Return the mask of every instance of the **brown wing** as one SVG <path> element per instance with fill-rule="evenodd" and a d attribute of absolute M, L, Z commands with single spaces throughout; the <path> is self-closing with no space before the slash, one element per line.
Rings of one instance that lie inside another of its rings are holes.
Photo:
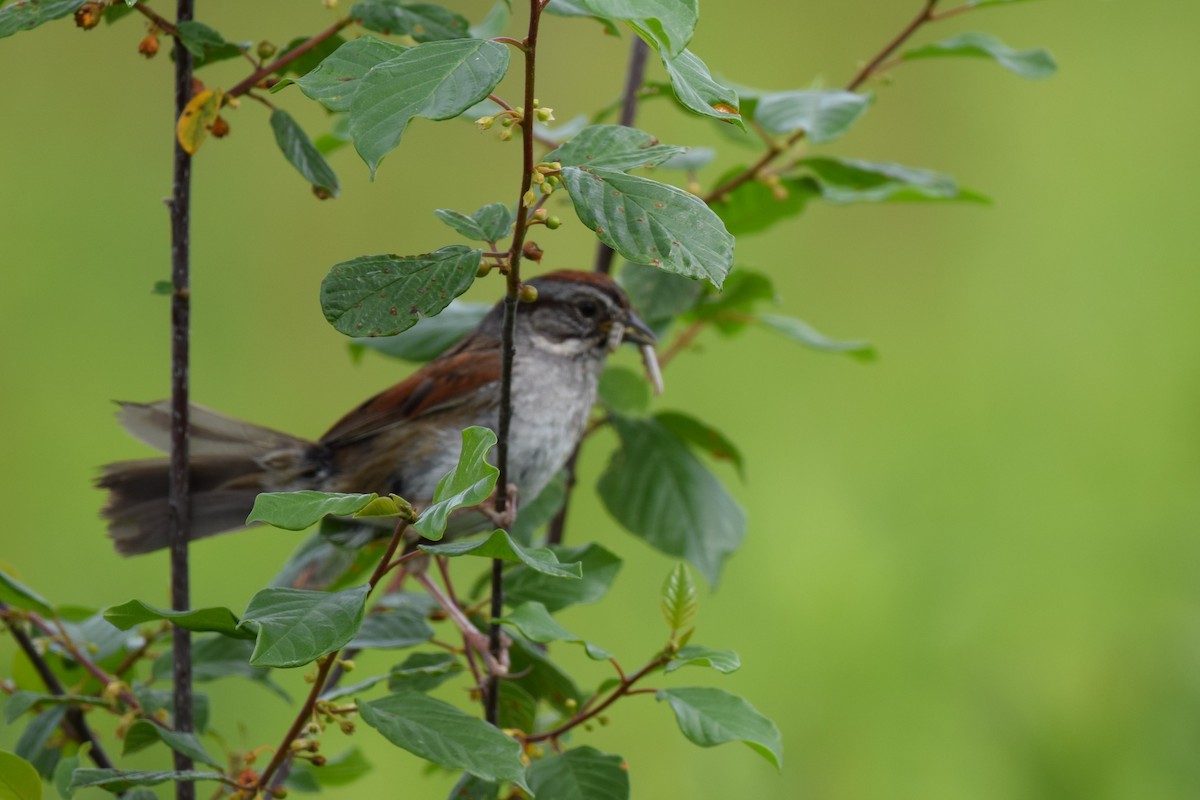
<path fill-rule="evenodd" d="M 474 335 L 455 348 L 429 363 L 405 380 L 369 399 L 335 423 L 320 439 L 320 443 L 335 448 L 376 434 L 428 413 L 449 408 L 471 397 L 477 388 L 500 379 L 501 365 L 499 342 Z"/>

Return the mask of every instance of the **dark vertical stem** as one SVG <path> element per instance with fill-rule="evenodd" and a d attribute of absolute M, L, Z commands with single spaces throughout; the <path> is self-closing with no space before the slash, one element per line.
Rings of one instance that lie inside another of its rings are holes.
<path fill-rule="evenodd" d="M 178 141 L 172 124 L 174 147 L 173 186 L 170 204 L 171 252 L 173 289 L 171 313 L 172 335 L 172 397 L 169 502 L 171 511 L 169 525 L 171 588 L 171 602 L 173 610 L 187 610 L 190 605 L 188 543 L 191 514 L 188 460 L 189 454 L 189 337 L 190 295 L 189 276 L 190 246 L 189 242 L 191 158 Z M 194 729 L 192 687 L 191 641 L 189 632 L 176 626 L 173 633 L 174 730 L 189 733 Z M 175 49 L 175 120 L 179 119 L 192 96 L 192 58 L 187 49 L 176 44 Z M 176 24 L 193 18 L 194 0 L 177 0 Z M 175 794 L 176 800 L 195 800 L 195 784 L 188 782 L 176 782 Z M 174 751 L 175 770 L 190 770 L 193 765 L 191 759 Z"/>
<path fill-rule="evenodd" d="M 515 335 L 517 306 L 521 289 L 520 268 L 526 234 L 528 230 L 529 214 L 524 205 L 524 198 L 531 189 L 534 169 L 534 145 L 536 53 L 540 16 L 544 4 L 543 0 L 530 0 L 528 30 L 524 45 L 525 66 L 524 105 L 525 113 L 522 123 L 522 170 L 521 187 L 517 206 L 520 210 L 514 228 L 504 307 L 501 347 L 502 355 L 501 390 L 497 452 L 498 479 L 496 497 L 496 510 L 502 513 L 507 511 L 508 465 L 508 442 L 512 411 L 512 378 L 515 355 Z M 503 580 L 502 563 L 493 561 L 491 603 L 491 617 L 494 621 L 503 615 Z M 498 719 L 498 676 L 489 675 L 485 692 L 485 718 L 495 726 Z M 489 629 L 489 650 L 499 660 L 502 647 L 500 625 L 493 621 Z"/>
<path fill-rule="evenodd" d="M 636 116 L 638 101 L 638 94 L 644 81 L 645 70 L 649 49 L 644 40 L 637 36 L 633 37 L 623 95 L 619 125 L 632 126 Z M 611 273 L 614 251 L 601 241 L 597 246 L 594 268 L 595 272 L 606 274 Z"/>

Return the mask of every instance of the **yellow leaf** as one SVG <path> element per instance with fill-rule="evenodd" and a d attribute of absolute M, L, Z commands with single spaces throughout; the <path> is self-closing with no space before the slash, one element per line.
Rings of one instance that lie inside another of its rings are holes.
<path fill-rule="evenodd" d="M 207 137 L 220 112 L 225 94 L 220 90 L 205 89 L 194 95 L 185 108 L 178 121 L 177 128 L 177 138 L 182 148 L 189 154 L 194 154 Z"/>

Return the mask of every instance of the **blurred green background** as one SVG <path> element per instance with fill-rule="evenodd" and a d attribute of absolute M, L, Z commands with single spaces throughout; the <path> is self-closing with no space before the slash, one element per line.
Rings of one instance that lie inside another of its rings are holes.
<path fill-rule="evenodd" d="M 730 342 L 706 333 L 700 353 L 672 364 L 660 408 L 682 408 L 716 424 L 745 448 L 748 482 L 725 474 L 750 515 L 750 534 L 715 592 L 704 592 L 697 642 L 739 650 L 745 666 L 732 676 L 681 675 L 675 684 L 714 683 L 744 696 L 781 726 L 787 751 L 782 775 L 741 745 L 701 751 L 682 739 L 666 706 L 641 696 L 616 705 L 610 726 L 576 739 L 627 757 L 636 797 L 744 797 L 826 800 L 1185 798 L 1200 792 L 1200 403 L 1200 293 L 1195 198 L 1199 7 L 1181 3 L 1065 0 L 981 11 L 932 27 L 918 42 L 984 29 L 1017 47 L 1048 46 L 1061 62 L 1058 77 L 1030 83 L 984 61 L 939 60 L 900 66 L 859 125 L 828 153 L 935 168 L 994 198 L 995 205 L 811 207 L 803 217 L 738 244 L 738 263 L 771 273 L 789 312 L 836 336 L 870 338 L 882 353 L 875 365 L 811 352 L 757 330 Z M 115 426 L 110 399 L 156 400 L 168 393 L 168 303 L 149 289 L 168 274 L 166 209 L 171 137 L 170 64 L 165 52 L 148 64 L 136 53 L 142 23 L 134 18 L 84 34 L 65 20 L 0 42 L 0 242 L 4 279 L 0 297 L 0 404 L 5 420 L 0 558 L 55 603 L 106 606 L 134 597 L 166 604 L 166 557 L 118 560 L 103 534 L 92 480 L 100 463 L 147 454 Z M 515 195 L 519 150 L 463 123 L 416 121 L 373 183 L 350 148 L 331 157 L 344 185 L 341 199 L 319 203 L 275 149 L 264 108 L 244 100 L 226 140 L 208 142 L 195 160 L 193 398 L 228 413 L 313 436 L 352 404 L 403 376 L 406 366 L 370 355 L 357 367 L 317 308 L 317 283 L 334 262 L 374 252 L 418 253 L 456 240 L 431 209 L 470 209 Z M 769 90 L 841 84 L 913 15 L 918 0 L 772 0 L 751 4 L 706 2 L 693 49 L 720 75 Z M 662 642 L 656 592 L 671 563 L 618 529 L 586 491 L 573 509 L 571 540 L 598 539 L 627 560 L 609 601 L 565 613 L 563 623 L 634 664 Z M 563 121 L 608 101 L 620 90 L 626 46 L 585 21 L 549 18 L 544 27 L 539 96 Z M 265 531 L 208 541 L 194 549 L 194 604 L 242 608 L 291 550 L 290 535 Z M 198 17 L 234 39 L 288 40 L 329 24 L 318 2 L 201 2 Z M 261 688 L 232 680 L 216 687 L 214 726 L 237 748 L 277 742 L 291 710 Z M 364 728 L 353 737 L 379 770 L 334 797 L 444 797 L 453 778 L 420 776 L 420 763 Z M 669 143 L 724 146 L 713 124 L 661 104 L 645 107 L 638 123 Z M 537 232 L 549 268 L 591 264 L 592 238 L 563 206 L 564 229 Z M 324 130 L 321 110 L 291 89 L 276 98 L 315 134 Z M 586 489 L 604 465 L 611 439 L 589 445 L 581 474 Z M 233 60 L 200 73 L 210 85 L 231 86 L 247 68 Z M 472 299 L 496 299 L 502 287 L 493 279 L 473 289 Z M 489 4 L 463 0 L 450 4 L 477 21 Z M 750 156 L 729 150 L 704 178 Z M 138 756 L 141 768 L 166 766 L 160 751 Z M 569 653 L 587 683 L 602 673 Z M 0 727 L 0 748 L 11 749 L 17 730 Z M 1 637 L 0 665 L 14 657 L 11 638 Z"/>

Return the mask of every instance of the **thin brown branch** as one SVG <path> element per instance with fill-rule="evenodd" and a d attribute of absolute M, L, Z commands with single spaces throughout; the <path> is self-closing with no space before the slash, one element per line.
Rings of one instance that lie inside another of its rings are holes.
<path fill-rule="evenodd" d="M 226 96 L 232 98 L 240 96 L 257 86 L 260 82 L 336 34 L 353 22 L 352 18 L 346 18 L 338 21 L 328 28 L 315 35 L 295 48 L 285 53 L 273 62 L 258 69 L 227 92 Z"/>
<path fill-rule="evenodd" d="M 600 695 L 595 695 L 586 702 L 580 712 L 558 726 L 548 731 L 523 738 L 526 744 L 549 740 L 555 741 L 576 727 L 596 717 L 623 696 L 632 693 L 634 685 L 642 679 L 667 663 L 669 656 L 661 654 L 627 678 L 623 677 L 610 694 L 597 704 L 589 708 L 591 704 Z"/>
<path fill-rule="evenodd" d="M 934 19 L 934 10 L 939 0 L 924 0 L 923 8 L 896 37 L 887 44 L 875 57 L 865 64 L 846 86 L 846 91 L 855 91 L 873 75 L 878 67 L 924 25 Z"/>
<path fill-rule="evenodd" d="M 470 644 L 464 631 L 463 635 L 463 651 L 475 684 L 482 692 L 484 686 L 480 671 L 476 662 L 473 649 Z M 435 560 L 439 569 L 449 600 L 456 606 L 460 605 L 448 570 L 448 558 L 438 556 Z"/>
<path fill-rule="evenodd" d="M 137 2 L 133 7 L 134 9 L 148 18 L 161 30 L 172 37 L 178 40 L 178 32 L 176 26 L 154 11 L 142 2 Z"/>
<path fill-rule="evenodd" d="M 700 320 L 692 323 L 679 334 L 676 338 L 664 351 L 659 357 L 660 368 L 665 368 L 677 356 L 688 347 L 704 329 L 707 321 Z"/>

